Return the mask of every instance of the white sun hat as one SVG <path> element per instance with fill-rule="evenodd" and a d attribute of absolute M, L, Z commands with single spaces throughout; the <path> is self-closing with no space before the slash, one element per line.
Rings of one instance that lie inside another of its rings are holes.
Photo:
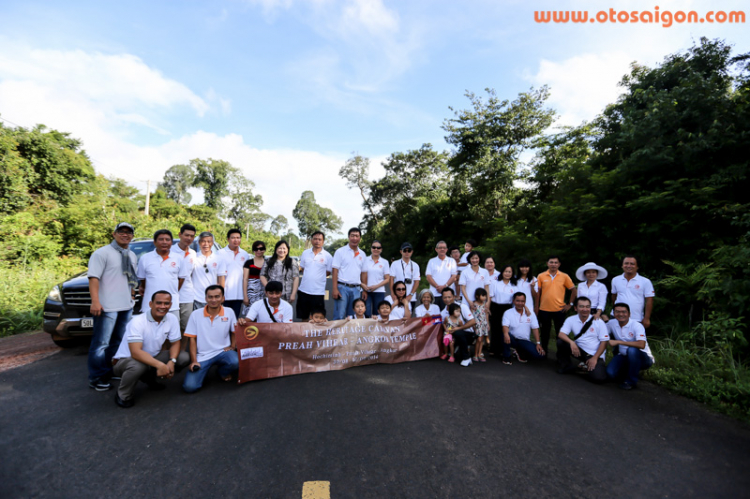
<path fill-rule="evenodd" d="M 576 274 L 576 278 L 580 281 L 587 281 L 584 274 L 586 270 L 598 270 L 597 280 L 603 279 L 607 277 L 608 273 L 604 268 L 598 265 L 593 262 L 589 262 L 577 269 Z"/>

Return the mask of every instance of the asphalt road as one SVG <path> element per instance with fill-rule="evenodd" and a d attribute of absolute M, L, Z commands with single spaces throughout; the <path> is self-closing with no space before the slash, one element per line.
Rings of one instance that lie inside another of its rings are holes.
<path fill-rule="evenodd" d="M 750 485 L 750 427 L 647 383 L 628 393 L 612 385 L 594 386 L 575 375 L 557 376 L 552 363 L 505 366 L 491 358 L 486 364 L 464 368 L 437 359 L 396 365 L 377 365 L 255 382 L 239 386 L 220 383 L 211 373 L 202 392 L 190 396 L 180 392 L 181 374 L 162 392 L 149 392 L 140 386 L 135 407 L 125 410 L 113 404 L 114 391 L 98 393 L 86 387 L 86 348 L 81 346 L 0 374 L 0 497 L 71 497 L 158 496 L 299 498 L 305 481 L 330 481 L 331 497 L 722 497 L 748 497 Z"/>

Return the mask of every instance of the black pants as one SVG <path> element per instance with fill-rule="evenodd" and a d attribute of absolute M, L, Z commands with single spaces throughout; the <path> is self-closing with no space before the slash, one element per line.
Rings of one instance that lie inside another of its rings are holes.
<path fill-rule="evenodd" d="M 223 306 L 231 308 L 235 314 L 235 317 L 239 319 L 241 316 L 241 311 L 243 304 L 243 300 L 241 299 L 239 300 L 224 300 Z"/>
<path fill-rule="evenodd" d="M 562 311 L 552 312 L 540 310 L 539 313 L 538 319 L 540 327 L 540 342 L 545 352 L 548 352 L 548 345 L 550 338 L 551 326 L 554 321 L 555 328 L 555 337 L 560 332 L 566 317 L 566 313 Z"/>
<path fill-rule="evenodd" d="M 458 362 L 470 358 L 469 346 L 474 338 L 474 333 L 463 330 L 459 330 L 452 333 L 454 344 L 455 342 L 455 352 L 454 356 Z"/>
<path fill-rule="evenodd" d="M 502 318 L 505 312 L 513 306 L 509 304 L 498 304 L 494 302 L 490 302 L 490 314 L 489 318 L 490 330 L 490 352 L 498 358 L 503 355 L 504 345 L 502 325 Z"/>
<path fill-rule="evenodd" d="M 298 320 L 305 321 L 309 319 L 312 308 L 318 308 L 325 310 L 325 295 L 312 295 L 299 291 L 297 292 L 296 311 Z"/>
<path fill-rule="evenodd" d="M 560 369 L 563 373 L 568 372 L 573 372 L 579 362 L 587 362 L 592 356 L 579 347 L 580 356 L 576 358 L 573 356 L 570 343 L 558 338 L 557 343 L 557 361 Z M 607 380 L 606 366 L 603 359 L 598 358 L 594 371 L 587 371 L 586 376 L 588 380 L 597 383 L 601 383 Z"/>

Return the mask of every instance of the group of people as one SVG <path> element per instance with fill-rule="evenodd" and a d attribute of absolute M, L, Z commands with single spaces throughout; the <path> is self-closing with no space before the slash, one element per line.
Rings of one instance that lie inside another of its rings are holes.
<path fill-rule="evenodd" d="M 325 323 L 326 280 L 331 275 L 334 320 L 372 318 L 386 321 L 440 315 L 445 333 L 440 338 L 440 358 L 466 366 L 485 361 L 484 347 L 507 364 L 545 358 L 553 324 L 557 335 L 559 373 L 583 370 L 592 381 L 619 379 L 624 390 L 636 387 L 639 371 L 654 364 L 645 333 L 650 321 L 654 292 L 650 281 L 638 274 L 637 259 L 629 255 L 622 260 L 623 274 L 612 279 L 613 320 L 604 313 L 607 305 L 606 270 L 590 262 L 575 273 L 581 283 L 576 287 L 568 275 L 560 271 L 560 258 L 550 256 L 546 271 L 534 278 L 529 260 L 522 260 L 518 265 L 497 267 L 492 257 L 482 258 L 471 239 L 464 244 L 464 253 L 440 240 L 424 272 L 429 287 L 418 293 L 421 280 L 420 266 L 412 260 L 413 248 L 407 241 L 400 246 L 401 258 L 391 263 L 382 257 L 382 243 L 373 240 L 369 257 L 359 246 L 362 234 L 357 227 L 348 231 L 348 243 L 331 254 L 324 249 L 325 235 L 318 231 L 311 236 L 311 246 L 296 260 L 290 256 L 288 243 L 279 240 L 269 258 L 263 241 L 254 241 L 251 256 L 240 247 L 242 233 L 237 229 L 228 230 L 226 247 L 215 252 L 214 237 L 209 231 L 198 234 L 199 254 L 191 248 L 197 234 L 194 225 L 182 225 L 176 243 L 169 229 L 154 232 L 154 250 L 137 258 L 129 248 L 135 230 L 130 223 L 119 223 L 113 233 L 113 242 L 91 254 L 88 273 L 94 329 L 88 360 L 90 387 L 98 391 L 110 390 L 112 378 L 121 378 L 114 400 L 122 408 L 132 407 L 136 384 L 142 380 L 152 391 L 165 388 L 158 379 L 168 379 L 187 366 L 183 389 L 190 394 L 200 389 L 211 366 L 216 365 L 219 378 L 229 382 L 240 366 L 234 342 L 234 325 L 248 322 L 293 322 L 295 301 L 297 318 Z M 609 365 L 604 364 L 607 344 L 618 350 Z M 140 315 L 132 316 L 137 291 L 143 298 Z M 575 307 L 576 315 L 566 317 L 570 308 Z"/>

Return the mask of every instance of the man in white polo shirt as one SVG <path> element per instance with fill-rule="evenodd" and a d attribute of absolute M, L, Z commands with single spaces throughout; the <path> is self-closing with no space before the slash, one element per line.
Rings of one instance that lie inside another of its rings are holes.
<path fill-rule="evenodd" d="M 134 304 L 133 296 L 139 285 L 136 275 L 137 257 L 129 248 L 129 244 L 134 234 L 133 226 L 128 223 L 119 223 L 113 233 L 114 239 L 111 244 L 98 249 L 90 257 L 88 268 L 89 287 L 91 298 L 90 312 L 93 318 L 93 334 L 88 354 L 89 386 L 98 391 L 105 391 L 111 388 L 110 381 L 112 370 L 111 358 L 119 346 L 127 325 L 131 318 Z"/>
<path fill-rule="evenodd" d="M 165 386 L 157 382 L 157 377 L 164 379 L 171 379 L 175 373 L 185 367 L 189 362 L 189 355 L 180 349 L 181 336 L 177 317 L 169 312 L 172 304 L 171 293 L 166 290 L 158 290 L 148 299 L 144 297 L 144 302 L 148 303 L 147 311 L 133 318 L 128 325 L 124 338 L 113 358 L 113 374 L 122 377 L 114 400 L 119 407 L 128 408 L 134 406 L 133 393 L 138 381 L 143 381 L 152 390 L 163 390 Z M 171 348 L 167 351 L 161 348 L 168 341 Z"/>
<path fill-rule="evenodd" d="M 216 285 L 210 285 L 206 290 L 205 298 L 207 305 L 191 314 L 185 334 L 190 340 L 190 353 L 191 363 L 183 384 L 183 390 L 188 393 L 194 393 L 200 389 L 209 370 L 213 365 L 217 365 L 219 377 L 225 381 L 231 381 L 232 377 L 238 370 L 239 362 L 235 346 L 234 326 L 236 322 L 236 318 L 232 310 L 221 305 L 224 299 L 222 286 Z"/>
<path fill-rule="evenodd" d="M 610 379 L 619 380 L 625 379 L 618 387 L 629 390 L 637 386 L 640 371 L 650 368 L 655 361 L 647 342 L 645 329 L 642 324 L 632 319 L 629 305 L 625 303 L 614 303 L 614 320 L 610 320 L 607 324 L 611 337 L 609 344 L 615 348 L 615 354 L 606 369 L 606 374 Z"/>
<path fill-rule="evenodd" d="M 439 241 L 435 248 L 437 256 L 429 260 L 425 273 L 426 278 L 430 285 L 430 290 L 435 298 L 435 303 L 442 311 L 445 306 L 442 299 L 442 292 L 444 288 L 449 287 L 457 280 L 458 276 L 456 261 L 447 254 L 448 247 L 445 241 Z"/>
<path fill-rule="evenodd" d="M 278 281 L 269 281 L 265 288 L 266 297 L 252 304 L 245 318 L 240 318 L 237 323 L 244 326 L 247 322 L 268 323 L 289 323 L 293 322 L 293 310 L 291 305 L 280 298 L 283 291 L 283 284 Z"/>
<path fill-rule="evenodd" d="M 606 348 L 610 338 L 605 323 L 601 320 L 595 318 L 591 313 L 591 300 L 587 297 L 582 296 L 576 298 L 574 304 L 577 314 L 566 319 L 558 335 L 557 348 L 558 373 L 563 374 L 574 372 L 577 368 L 571 361 L 571 355 L 581 362 L 585 363 L 587 379 L 596 383 L 604 382 L 607 377 L 605 362 Z M 573 333 L 574 340 L 570 339 L 569 333 Z"/>
<path fill-rule="evenodd" d="M 537 360 L 542 360 L 546 357 L 546 353 L 541 344 L 540 340 L 538 319 L 535 314 L 526 308 L 526 294 L 520 290 L 513 295 L 513 307 L 505 311 L 502 318 L 503 346 L 503 363 L 510 366 L 514 355 L 519 362 L 524 363 L 530 358 Z M 535 339 L 533 344 L 529 339 L 532 333 Z"/>
<path fill-rule="evenodd" d="M 409 242 L 404 242 L 401 246 L 400 250 L 402 258 L 392 263 L 390 269 L 390 280 L 391 298 L 395 303 L 396 299 L 394 288 L 394 283 L 401 281 L 405 283 L 407 288 L 407 296 L 411 304 L 412 314 L 416 308 L 417 292 L 421 278 L 419 265 L 412 260 L 413 248 Z"/>
<path fill-rule="evenodd" d="M 301 281 L 298 289 L 296 305 L 297 317 L 302 320 L 307 320 L 312 309 L 325 309 L 325 290 L 327 277 L 331 275 L 333 258 L 323 247 L 325 236 L 321 231 L 315 231 L 311 237 L 312 247 L 303 252 L 299 261 L 299 270 L 302 275 Z"/>
<path fill-rule="evenodd" d="M 624 272 L 622 275 L 613 278 L 611 282 L 612 303 L 627 303 L 630 308 L 630 318 L 640 323 L 646 328 L 650 327 L 650 320 L 653 304 L 653 298 L 655 294 L 653 285 L 650 280 L 638 274 L 638 267 L 637 260 L 633 255 L 628 255 L 623 258 L 622 265 Z"/>
<path fill-rule="evenodd" d="M 337 249 L 333 257 L 332 266 L 332 280 L 334 304 L 334 320 L 341 320 L 348 316 L 354 316 L 352 305 L 355 299 L 363 297 L 361 287 L 361 275 L 366 254 L 358 245 L 361 239 L 361 230 L 355 227 L 348 230 L 348 237 L 349 243 L 345 246 Z"/>
<path fill-rule="evenodd" d="M 460 303 L 463 325 L 452 330 L 452 334 L 454 342 L 457 347 L 455 350 L 455 358 L 462 359 L 460 363 L 462 366 L 466 367 L 472 364 L 471 356 L 469 350 L 469 345 L 473 339 L 474 333 L 473 326 L 477 323 L 468 305 L 464 303 Z M 441 314 L 444 321 L 448 316 L 448 307 L 455 302 L 455 294 L 452 288 L 448 287 L 443 289 L 442 296 L 445 307 Z M 442 346 L 442 334 L 439 340 Z"/>
<path fill-rule="evenodd" d="M 184 224 L 180 229 L 178 236 L 178 241 L 174 243 L 171 250 L 186 268 L 187 274 L 179 291 L 179 303 L 180 323 L 181 331 L 184 333 L 190 315 L 194 309 L 194 287 L 192 281 L 192 274 L 196 264 L 197 258 L 196 251 L 189 247 L 193 243 L 196 234 L 196 230 L 194 226 L 190 224 Z M 183 347 L 187 345 L 187 340 L 183 338 Z"/>
<path fill-rule="evenodd" d="M 189 270 L 188 266 L 175 254 L 171 252 L 173 239 L 171 231 L 163 229 L 155 232 L 154 237 L 155 250 L 142 255 L 138 263 L 137 277 L 141 280 L 141 287 L 140 291 L 143 298 L 141 312 L 145 313 L 149 309 L 147 298 L 160 289 L 171 292 L 172 300 L 170 312 L 179 320 L 179 291 Z"/>
<path fill-rule="evenodd" d="M 212 233 L 208 232 L 202 232 L 199 236 L 199 240 L 200 254 L 197 255 L 192 277 L 194 300 L 194 310 L 205 307 L 205 291 L 208 286 L 218 284 L 218 276 L 226 273 L 225 264 L 219 253 L 213 251 L 214 237 Z"/>
<path fill-rule="evenodd" d="M 218 282 L 225 289 L 225 297 L 224 306 L 231 308 L 237 317 L 239 318 L 244 299 L 243 284 L 243 268 L 245 263 L 250 257 L 248 253 L 240 247 L 242 235 L 241 231 L 236 228 L 228 230 L 227 237 L 228 244 L 220 251 L 223 262 L 224 269 L 224 273 L 219 275 Z"/>

